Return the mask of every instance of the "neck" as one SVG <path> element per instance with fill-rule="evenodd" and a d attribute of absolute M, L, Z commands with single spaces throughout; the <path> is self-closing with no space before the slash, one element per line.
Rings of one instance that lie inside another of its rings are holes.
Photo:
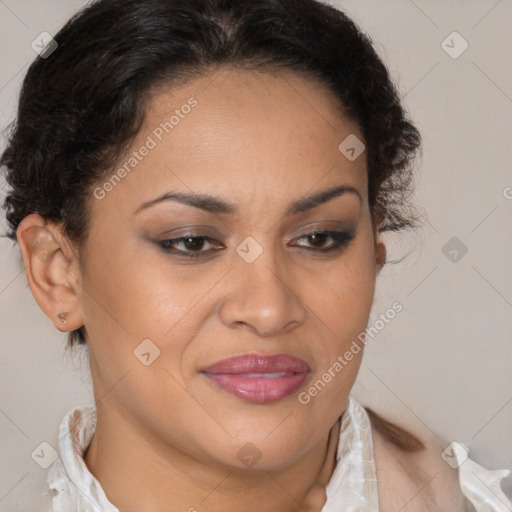
<path fill-rule="evenodd" d="M 264 510 L 286 512 L 320 512 L 326 501 L 325 488 L 334 470 L 340 423 L 339 419 L 315 446 L 285 469 L 273 471 L 235 468 L 220 464 L 206 463 L 156 438 L 113 408 L 106 413 L 98 406 L 96 431 L 83 459 L 91 473 L 98 479 L 110 502 L 123 512 L 179 511 L 190 512 L 240 512 L 242 504 L 244 512 L 260 512 Z"/>

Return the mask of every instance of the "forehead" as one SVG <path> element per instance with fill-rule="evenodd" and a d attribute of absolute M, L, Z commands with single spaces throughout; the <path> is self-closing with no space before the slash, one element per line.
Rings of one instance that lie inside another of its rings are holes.
<path fill-rule="evenodd" d="M 233 143 L 244 137 L 252 137 L 255 145 L 260 141 L 271 139 L 276 142 L 269 149 L 284 143 L 293 148 L 309 139 L 307 149 L 320 148 L 322 141 L 329 150 L 337 150 L 338 144 L 331 145 L 341 137 L 353 133 L 362 138 L 357 124 L 343 113 L 343 106 L 335 95 L 318 82 L 289 71 L 253 71 L 228 68 L 219 69 L 179 87 L 159 87 L 148 103 L 143 133 L 149 133 L 161 124 L 170 121 L 173 126 L 166 134 L 171 133 L 174 139 L 195 137 L 205 142 L 210 138 L 220 142 Z M 193 100 L 198 106 L 191 111 L 185 106 Z M 194 134 L 185 129 L 193 123 Z M 179 119 L 172 120 L 173 114 L 179 115 Z M 189 118 L 186 123 L 181 123 L 185 118 Z"/>
<path fill-rule="evenodd" d="M 366 193 L 366 156 L 364 152 L 355 160 L 348 159 L 338 146 L 349 137 L 363 138 L 356 123 L 344 115 L 332 94 L 313 81 L 289 72 L 271 73 L 229 69 L 218 70 L 180 86 L 160 87 L 148 102 L 144 122 L 140 131 L 130 148 L 112 172 L 124 165 L 126 175 L 107 199 L 112 200 L 122 188 L 125 201 L 147 201 L 169 189 L 231 197 L 238 196 L 249 205 L 251 199 L 266 202 L 284 200 L 301 195 L 318 185 L 324 188 L 333 184 L 345 183 L 359 189 L 364 198 Z"/>

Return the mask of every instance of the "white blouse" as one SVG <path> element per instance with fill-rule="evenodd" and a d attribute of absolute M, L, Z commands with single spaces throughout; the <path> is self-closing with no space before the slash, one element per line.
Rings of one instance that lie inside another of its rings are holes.
<path fill-rule="evenodd" d="M 83 455 L 92 439 L 96 426 L 96 410 L 94 406 L 83 406 L 71 410 L 61 422 L 59 436 L 59 456 L 48 470 L 47 480 L 49 487 L 45 494 L 51 496 L 52 510 L 56 512 L 120 512 L 117 508 L 109 501 L 100 483 L 90 472 L 83 459 Z M 321 512 L 379 512 L 379 503 L 371 426 L 367 411 L 350 395 L 347 406 L 342 418 L 335 468 L 326 488 L 327 500 Z M 468 458 L 463 445 L 456 443 L 449 456 L 460 462 L 459 479 L 461 490 L 473 505 L 476 512 L 512 512 L 512 503 L 500 489 L 500 480 L 510 474 L 510 470 L 489 471 Z"/>

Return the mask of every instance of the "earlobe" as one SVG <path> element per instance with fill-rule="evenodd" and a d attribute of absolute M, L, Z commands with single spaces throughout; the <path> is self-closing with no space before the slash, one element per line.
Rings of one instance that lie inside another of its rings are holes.
<path fill-rule="evenodd" d="M 377 242 L 377 245 L 375 250 L 377 267 L 377 273 L 379 273 L 382 269 L 386 263 L 386 244 L 383 243 L 385 242 Z"/>
<path fill-rule="evenodd" d="M 80 306 L 80 284 L 76 261 L 76 256 L 65 241 L 64 237 L 57 226 L 48 222 L 38 214 L 30 214 L 22 220 L 17 230 L 17 237 L 24 263 L 28 284 L 35 299 L 42 310 L 52 321 L 57 329 L 63 332 L 77 329 L 83 324 Z"/>
<path fill-rule="evenodd" d="M 386 258 L 387 252 L 386 246 L 384 242 L 380 240 L 380 236 L 379 235 L 383 220 L 383 217 L 378 217 L 375 221 L 376 227 L 373 232 L 375 249 L 375 257 L 377 269 L 377 274 L 379 274 L 386 262 Z"/>
<path fill-rule="evenodd" d="M 387 254 L 386 246 L 383 241 L 378 241 L 376 244 L 376 254 L 377 274 L 378 272 L 379 274 L 386 262 L 386 252 Z"/>

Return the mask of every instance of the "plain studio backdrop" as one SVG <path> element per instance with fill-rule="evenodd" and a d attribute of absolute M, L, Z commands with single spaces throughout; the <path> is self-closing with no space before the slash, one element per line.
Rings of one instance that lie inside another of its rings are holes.
<path fill-rule="evenodd" d="M 468 445 L 471 457 L 489 469 L 512 468 L 512 184 L 510 135 L 512 131 L 512 68 L 509 57 L 512 44 L 512 1 L 331 0 L 331 4 L 344 10 L 370 35 L 395 78 L 410 114 L 423 135 L 423 151 L 416 183 L 416 201 L 428 216 L 423 227 L 415 232 L 387 236 L 389 260 L 408 254 L 402 263 L 386 266 L 378 279 L 375 302 L 369 325 L 377 328 L 369 342 L 353 393 L 361 402 L 425 439 L 440 437 L 444 448 L 453 440 Z M 20 510 L 29 505 L 33 496 L 44 488 L 46 471 L 35 462 L 43 441 L 57 449 L 58 426 L 65 413 L 75 406 L 93 403 L 91 383 L 85 360 L 64 355 L 65 335 L 56 330 L 37 305 L 18 266 L 19 249 L 5 238 L 0 240 L 0 382 L 0 510 Z M 43 31 L 55 35 L 65 21 L 85 3 L 77 0 L 0 0 L 0 124 L 3 132 L 13 117 L 23 75 L 36 55 L 31 45 Z M 404 309 L 383 326 L 379 319 L 398 300 Z M 0 201 L 5 198 L 5 181 L 1 180 Z M 6 230 L 5 216 L 2 211 L 0 229 Z"/>

